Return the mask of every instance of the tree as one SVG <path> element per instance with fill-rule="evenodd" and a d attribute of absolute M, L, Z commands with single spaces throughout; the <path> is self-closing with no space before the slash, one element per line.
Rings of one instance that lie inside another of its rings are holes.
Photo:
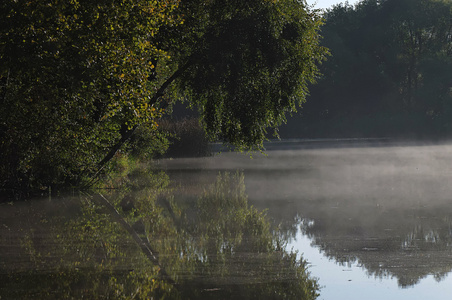
<path fill-rule="evenodd" d="M 324 59 L 327 50 L 319 45 L 320 16 L 303 2 L 294 0 L 264 1 L 151 0 L 77 1 L 44 0 L 27 2 L 8 0 L 0 4 L 1 33 L 0 42 L 0 79 L 2 83 L 0 96 L 1 174 L 3 187 L 25 187 L 44 188 L 53 185 L 79 184 L 83 179 L 97 174 L 133 134 L 137 126 L 147 126 L 156 130 L 158 120 L 170 104 L 178 98 L 185 98 L 192 106 L 200 108 L 203 125 L 210 137 L 241 147 L 259 148 L 265 138 L 266 128 L 275 127 L 285 120 L 285 114 L 296 109 L 305 99 L 308 83 L 313 82 L 318 74 L 317 64 Z"/>
<path fill-rule="evenodd" d="M 200 108 L 203 122 L 208 133 L 214 139 L 220 139 L 239 147 L 261 146 L 266 134 L 266 128 L 279 126 L 285 119 L 285 113 L 293 111 L 304 102 L 307 92 L 307 85 L 315 80 L 318 73 L 317 64 L 325 57 L 326 49 L 319 46 L 318 30 L 322 20 L 315 12 L 311 12 L 302 2 L 290 0 L 276 1 L 231 1 L 212 1 L 211 5 L 199 7 L 199 5 L 183 7 L 189 11 L 198 13 L 187 18 L 190 28 L 196 28 L 191 33 L 193 43 L 189 47 L 190 51 L 185 57 L 194 65 L 181 78 L 180 85 L 184 91 L 188 90 L 191 101 Z M 212 16 L 201 23 L 196 21 L 203 16 Z"/>
<path fill-rule="evenodd" d="M 159 80 L 148 80 L 156 70 L 152 62 L 157 58 L 167 60 L 167 52 L 157 49 L 150 39 L 161 26 L 181 22 L 172 13 L 177 1 L 96 1 L 43 1 L 4 1 L 1 5 L 0 75 L 3 83 L 1 97 L 0 117 L 2 158 L 0 167 L 3 186 L 11 186 L 44 188 L 50 185 L 78 183 L 83 175 L 94 173 L 101 159 L 129 127 L 143 122 L 153 127 L 161 111 L 157 104 L 149 102 L 159 84 Z"/>
<path fill-rule="evenodd" d="M 399 16 L 394 22 L 400 55 L 398 63 L 400 69 L 405 70 L 400 79 L 404 107 L 409 111 L 421 111 L 428 114 L 439 113 L 438 108 L 434 109 L 438 97 L 443 97 L 445 90 L 451 86 L 451 82 L 445 82 L 441 78 L 444 74 L 439 67 L 437 74 L 431 70 L 442 64 L 449 65 L 451 61 L 450 51 L 451 43 L 451 13 L 452 6 L 449 2 L 422 0 L 410 1 L 388 2 L 393 14 Z M 431 81 L 437 82 L 438 86 L 431 86 Z M 451 77 L 452 73 L 448 72 Z"/>
<path fill-rule="evenodd" d="M 300 126 L 307 128 L 302 134 L 321 135 L 378 137 L 399 136 L 443 136 L 451 134 L 450 116 L 452 100 L 450 90 L 452 86 L 452 74 L 449 67 L 452 61 L 451 50 L 451 2 L 430 0 L 384 0 L 364 0 L 353 6 L 345 4 L 334 6 L 325 13 L 325 24 L 322 28 L 323 45 L 331 50 L 332 56 L 321 68 L 323 77 L 311 91 L 312 100 L 307 103 L 303 111 L 304 117 Z"/>

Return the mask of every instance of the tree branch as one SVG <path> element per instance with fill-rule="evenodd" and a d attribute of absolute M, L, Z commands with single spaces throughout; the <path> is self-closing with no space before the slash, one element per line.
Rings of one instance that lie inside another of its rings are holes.
<path fill-rule="evenodd" d="M 121 133 L 121 137 L 119 141 L 113 146 L 110 149 L 106 155 L 97 165 L 97 171 L 91 177 L 92 179 L 88 185 L 89 186 L 108 162 L 113 158 L 116 153 L 133 135 L 135 131 L 139 125 L 135 125 L 132 129 L 125 130 Z M 189 58 L 187 62 L 181 67 L 173 73 L 173 75 L 168 78 L 160 87 L 151 99 L 150 98 L 149 104 L 152 105 L 156 104 L 159 100 L 165 93 L 166 90 L 170 85 L 173 82 L 187 70 L 191 66 L 192 62 L 192 58 Z M 126 125 L 124 124 L 121 126 L 123 127 Z"/>
<path fill-rule="evenodd" d="M 173 75 L 168 78 L 161 86 L 159 89 L 150 100 L 148 104 L 152 105 L 158 102 L 159 98 L 163 96 L 166 90 L 173 81 L 174 81 L 184 72 L 191 66 L 192 62 L 192 58 L 189 58 L 189 59 L 186 64 L 185 64 L 173 73 Z"/>

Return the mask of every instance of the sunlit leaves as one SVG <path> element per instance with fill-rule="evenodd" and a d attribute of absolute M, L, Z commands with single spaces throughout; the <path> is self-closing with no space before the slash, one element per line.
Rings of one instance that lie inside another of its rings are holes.
<path fill-rule="evenodd" d="M 27 181 L 37 181 L 34 187 L 45 188 L 49 183 L 57 184 L 66 181 L 78 181 L 81 175 L 94 172 L 96 165 L 120 136 L 121 128 L 145 123 L 154 128 L 164 110 L 155 102 L 150 101 L 165 77 L 155 77 L 157 68 L 164 67 L 169 58 L 167 50 L 161 49 L 153 37 L 162 27 L 180 24 L 181 18 L 173 13 L 178 4 L 179 0 L 151 1 L 146 0 L 88 1 L 61 1 L 55 0 L 33 1 L 17 1 L 9 0 L 0 3 L 0 54 L 1 106 L 0 110 L 2 137 L 2 177 L 9 178 L 19 171 Z"/>
<path fill-rule="evenodd" d="M 143 0 L 86 1 L 33 0 L 27 2 L 8 0 L 0 5 L 0 78 L 2 82 L 2 107 L 0 113 L 5 131 L 5 152 L 14 145 L 20 155 L 18 159 L 11 153 L 3 157 L 9 171 L 23 170 L 22 177 L 40 181 L 37 186 L 44 188 L 53 182 L 77 182 L 86 174 L 95 175 L 124 143 L 138 126 L 144 125 L 154 129 L 166 108 L 178 98 L 186 99 L 191 105 L 200 109 L 203 123 L 211 139 L 218 139 L 240 147 L 261 148 L 268 127 L 276 127 L 285 121 L 286 114 L 295 111 L 304 101 L 309 83 L 313 83 L 318 75 L 317 65 L 325 58 L 326 50 L 318 45 L 321 17 L 302 2 L 293 0 L 269 1 Z M 19 142 L 13 139 L 18 135 L 24 139 Z M 48 164 L 50 168 L 42 171 L 42 166 Z"/>

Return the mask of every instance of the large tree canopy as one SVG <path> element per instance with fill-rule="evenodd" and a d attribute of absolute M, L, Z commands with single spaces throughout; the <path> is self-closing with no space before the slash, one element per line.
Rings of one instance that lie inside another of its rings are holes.
<path fill-rule="evenodd" d="M 201 108 L 203 120 L 208 133 L 214 138 L 219 138 L 238 146 L 252 146 L 261 144 L 266 133 L 266 128 L 280 125 L 285 119 L 285 113 L 296 109 L 304 100 L 307 93 L 307 84 L 313 81 L 318 72 L 316 64 L 325 56 L 325 49 L 319 46 L 318 28 L 321 19 L 314 13 L 309 11 L 302 2 L 290 0 L 272 1 L 210 1 L 211 5 L 206 6 L 203 0 L 183 7 L 189 11 L 197 13 L 186 18 L 192 31 L 191 36 L 192 45 L 188 45 L 189 51 L 186 59 L 194 66 L 181 77 L 182 91 L 189 91 L 190 100 Z M 199 22 L 203 15 L 206 21 Z"/>
<path fill-rule="evenodd" d="M 35 189 L 57 184 L 79 183 L 82 178 L 97 173 L 140 125 L 156 130 L 158 121 L 169 104 L 178 99 L 183 99 L 200 110 L 202 123 L 210 137 L 241 147 L 260 147 L 266 135 L 266 128 L 275 127 L 285 120 L 285 114 L 295 110 L 305 99 L 308 83 L 313 82 L 318 74 L 317 64 L 323 60 L 327 51 L 319 45 L 319 28 L 321 21 L 319 14 L 307 7 L 304 1 L 290 0 L 241 1 L 235 0 L 134 0 L 84 1 L 37 0 L 23 1 L 5 0 L 0 5 L 0 175 L 2 187 L 34 185 Z"/>

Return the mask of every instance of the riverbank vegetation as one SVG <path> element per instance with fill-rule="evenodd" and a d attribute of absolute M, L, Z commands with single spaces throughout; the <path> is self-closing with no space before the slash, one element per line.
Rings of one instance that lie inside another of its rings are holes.
<path fill-rule="evenodd" d="M 200 112 L 200 121 L 209 139 L 218 140 L 243 148 L 259 149 L 269 128 L 274 128 L 284 121 L 287 113 L 295 110 L 305 99 L 308 86 L 319 75 L 318 66 L 328 51 L 319 45 L 321 17 L 302 2 L 291 0 L 240 1 L 172 0 L 157 1 L 139 0 L 89 1 L 82 0 L 66 1 L 53 0 L 25 1 L 6 0 L 0 3 L 0 189 L 27 193 L 70 186 L 86 186 L 92 179 L 108 170 L 108 164 L 119 151 L 128 152 L 127 144 L 137 131 L 152 139 L 143 142 L 159 151 L 163 149 L 153 145 L 165 145 L 158 130 L 162 118 L 179 99 Z"/>

